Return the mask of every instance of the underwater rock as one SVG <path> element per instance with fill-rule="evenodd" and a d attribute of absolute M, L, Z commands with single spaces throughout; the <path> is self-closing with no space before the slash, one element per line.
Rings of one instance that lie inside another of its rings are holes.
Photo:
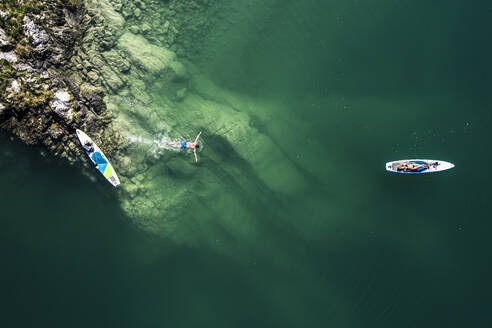
<path fill-rule="evenodd" d="M 152 99 L 150 95 L 145 91 L 146 87 L 145 83 L 140 80 L 136 79 L 129 82 L 130 84 L 130 91 L 132 94 L 140 103 L 145 104 L 151 103 Z"/>
<path fill-rule="evenodd" d="M 54 124 L 48 128 L 47 132 L 50 137 L 55 140 L 59 139 L 64 133 L 64 130 L 57 125 L 55 124 Z"/>
<path fill-rule="evenodd" d="M 132 61 L 139 67 L 141 67 L 149 73 L 156 74 L 169 67 L 176 57 L 177 56 L 173 52 L 162 47 L 155 46 L 150 43 L 142 36 L 134 34 L 130 32 L 125 32 L 118 41 L 118 47 L 122 50 L 128 53 Z"/>
<path fill-rule="evenodd" d="M 96 84 L 99 80 L 99 76 L 96 71 L 91 71 L 87 73 L 87 76 L 91 82 L 92 83 Z"/>
<path fill-rule="evenodd" d="M 177 61 L 173 61 L 170 65 L 171 68 L 174 74 L 173 79 L 171 79 L 175 82 L 184 82 L 189 79 L 189 75 L 188 72 L 183 64 Z"/>
<path fill-rule="evenodd" d="M 128 7 L 123 7 L 122 11 L 121 9 L 121 15 L 122 13 L 123 17 L 127 18 L 131 16 L 132 14 L 132 12 L 130 8 Z M 114 8 L 117 9 L 117 7 Z"/>
<path fill-rule="evenodd" d="M 185 98 L 187 90 L 186 88 L 181 88 L 176 91 L 175 100 L 177 101 L 181 101 Z"/>
<path fill-rule="evenodd" d="M 162 28 L 162 31 L 164 34 L 168 32 L 170 26 L 170 22 L 167 20 L 166 20 Z"/>
<path fill-rule="evenodd" d="M 103 78 L 103 83 L 105 83 L 109 89 L 113 90 L 111 91 L 116 91 L 120 89 L 124 84 L 124 83 L 117 73 L 115 72 L 107 66 L 104 66 L 101 70 L 100 72 Z"/>
<path fill-rule="evenodd" d="M 47 87 L 48 107 L 39 109 L 39 113 L 25 112 L 35 121 L 40 118 L 43 123 L 28 127 L 28 120 L 16 125 L 22 139 L 33 143 L 38 140 L 55 153 L 71 158 L 81 149 L 72 135 L 74 127 L 87 130 L 110 156 L 123 183 L 117 194 L 125 211 L 142 227 L 174 237 L 173 232 L 185 232 L 179 218 L 190 213 L 187 204 L 191 199 L 206 202 L 212 213 L 216 203 L 225 204 L 236 198 L 241 199 L 241 190 L 223 193 L 221 189 L 230 183 L 239 186 L 251 183 L 271 192 L 288 193 L 302 190 L 302 176 L 271 139 L 254 127 L 247 107 L 268 108 L 262 104 L 234 95 L 227 90 L 200 87 L 200 77 L 187 61 L 178 61 L 176 54 L 188 58 L 196 56 L 196 42 L 217 22 L 216 18 L 207 17 L 203 3 L 190 0 L 143 1 L 99 0 L 84 0 L 88 11 L 80 10 L 81 17 L 71 17 L 69 21 L 86 20 L 88 27 L 78 40 L 72 56 L 66 42 L 48 46 L 56 57 L 55 62 L 68 70 L 72 85 L 64 80 L 54 82 L 61 71 L 51 71 L 53 62 L 38 59 L 30 63 L 33 75 L 39 75 L 41 82 L 35 89 Z M 203 142 L 210 142 L 196 165 L 191 151 L 176 152 L 167 148 L 162 133 L 169 130 L 173 139 L 189 140 L 205 127 Z M 112 144 L 109 140 L 116 139 L 116 130 L 124 134 L 124 142 Z M 142 137 L 133 143 L 127 140 L 128 135 Z M 216 189 L 203 191 L 203 185 L 216 186 Z M 56 38 L 49 26 L 45 32 Z M 31 17 L 38 27 L 43 25 Z M 49 68 L 50 74 L 40 75 Z M 26 81 L 32 81 L 32 76 L 26 76 Z M 217 5 L 209 1 L 210 7 Z M 8 106 L 12 106 L 1 99 Z"/>
<path fill-rule="evenodd" d="M 111 3 L 107 0 L 86 0 L 86 5 L 90 12 L 97 14 L 104 18 L 104 25 L 109 26 L 115 31 L 123 31 L 123 28 L 125 21 L 122 15 L 117 12 L 113 7 Z"/>
<path fill-rule="evenodd" d="M 119 72 L 123 73 L 127 73 L 130 69 L 131 66 L 128 60 L 127 60 L 120 55 L 118 53 L 115 49 L 110 49 L 112 50 L 108 51 L 102 53 L 103 57 L 106 61 L 110 67 L 112 67 L 116 68 Z"/>
<path fill-rule="evenodd" d="M 130 32 L 132 32 L 134 34 L 139 34 L 140 32 L 140 28 L 138 26 L 134 25 L 133 25 L 129 28 Z"/>
<path fill-rule="evenodd" d="M 146 23 L 143 24 L 141 29 L 143 33 L 147 34 L 151 29 L 151 27 Z"/>
<path fill-rule="evenodd" d="M 172 158 L 170 161 L 166 162 L 167 167 L 168 167 L 171 174 L 177 177 L 183 178 L 188 177 L 192 177 L 196 172 L 196 168 L 194 167 L 187 161 L 182 158 Z"/>
<path fill-rule="evenodd" d="M 101 96 L 95 93 L 91 92 L 87 92 L 83 94 L 82 93 L 81 98 L 83 103 L 89 108 L 90 108 L 99 115 L 100 115 L 106 110 L 106 106 Z"/>

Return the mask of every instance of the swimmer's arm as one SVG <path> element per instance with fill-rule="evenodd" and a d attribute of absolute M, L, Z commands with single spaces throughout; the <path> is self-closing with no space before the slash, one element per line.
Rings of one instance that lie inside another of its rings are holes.
<path fill-rule="evenodd" d="M 194 153 L 196 164 L 198 160 L 197 161 L 197 157 L 196 148 L 194 149 Z"/>
<path fill-rule="evenodd" d="M 196 138 L 194 142 L 195 144 L 197 142 L 202 132 L 200 131 Z"/>

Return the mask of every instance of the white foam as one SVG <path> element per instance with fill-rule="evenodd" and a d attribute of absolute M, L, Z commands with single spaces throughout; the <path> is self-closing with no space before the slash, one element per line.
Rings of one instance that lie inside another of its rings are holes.
<path fill-rule="evenodd" d="M 180 151 L 180 139 L 176 139 L 170 138 L 166 132 L 157 135 L 149 138 L 137 135 L 127 135 L 126 137 L 128 141 L 134 144 L 138 144 L 149 148 L 149 152 L 157 159 L 161 157 L 166 150 L 173 151 Z"/>

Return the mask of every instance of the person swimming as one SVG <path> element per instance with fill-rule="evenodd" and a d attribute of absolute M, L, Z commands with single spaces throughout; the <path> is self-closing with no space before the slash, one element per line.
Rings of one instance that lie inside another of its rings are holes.
<path fill-rule="evenodd" d="M 201 146 L 197 143 L 200 136 L 202 132 L 200 131 L 193 142 L 179 141 L 174 141 L 167 143 L 172 147 L 183 149 L 193 149 L 194 154 L 196 163 L 198 161 L 197 156 L 197 151 L 200 147 Z"/>

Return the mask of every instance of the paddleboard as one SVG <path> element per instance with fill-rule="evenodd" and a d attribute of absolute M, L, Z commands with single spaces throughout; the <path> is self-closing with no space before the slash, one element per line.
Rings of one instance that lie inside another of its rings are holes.
<path fill-rule="evenodd" d="M 84 150 L 96 167 L 101 174 L 115 187 L 119 186 L 120 182 L 118 177 L 111 164 L 105 155 L 90 137 L 86 135 L 83 131 L 77 129 L 76 132 L 79 140 Z"/>
<path fill-rule="evenodd" d="M 420 174 L 437 172 L 447 170 L 453 168 L 454 164 L 444 161 L 435 160 L 427 159 L 405 159 L 386 163 L 386 170 L 392 172 L 406 174 Z M 403 164 L 409 164 L 418 167 L 414 170 L 403 170 Z"/>

